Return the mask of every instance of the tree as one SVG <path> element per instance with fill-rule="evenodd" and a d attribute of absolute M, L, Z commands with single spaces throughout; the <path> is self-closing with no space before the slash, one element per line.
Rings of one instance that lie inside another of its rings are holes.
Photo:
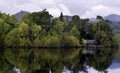
<path fill-rule="evenodd" d="M 75 25 L 70 31 L 70 35 L 74 36 L 78 39 L 82 38 L 80 37 L 80 33 L 76 27 Z"/>
<path fill-rule="evenodd" d="M 51 37 L 47 37 L 49 38 L 45 41 L 44 46 L 47 47 L 60 47 L 60 42 L 58 37 L 50 36 Z"/>
<path fill-rule="evenodd" d="M 104 20 L 103 17 L 98 15 L 96 19 L 99 20 Z"/>
<path fill-rule="evenodd" d="M 50 26 L 51 22 L 52 16 L 50 15 L 48 11 L 47 12 L 45 8 L 43 11 L 39 12 L 35 12 L 27 14 L 23 16 L 22 21 L 29 24 L 29 25 L 38 24 L 36 25 L 41 25 L 41 27 L 47 29 L 48 30 L 49 29 L 51 25 Z"/>
<path fill-rule="evenodd" d="M 64 47 L 77 47 L 81 44 L 79 44 L 79 40 L 75 37 L 73 36 L 65 35 L 63 36 L 62 45 Z"/>
<path fill-rule="evenodd" d="M 115 34 L 113 38 L 118 44 L 120 41 L 120 37 L 119 39 L 120 35 L 120 34 L 116 34 L 116 36 Z"/>
<path fill-rule="evenodd" d="M 9 31 L 10 31 L 11 27 L 10 25 L 4 22 L 4 20 L 0 19 L 0 45 L 4 45 L 5 36 L 6 36 Z"/>
<path fill-rule="evenodd" d="M 74 15 L 72 18 L 72 21 L 70 23 L 71 25 L 75 25 L 80 24 L 80 17 L 78 15 Z"/>
<path fill-rule="evenodd" d="M 53 28 L 57 33 L 58 35 L 62 35 L 63 31 L 64 31 L 65 27 L 66 26 L 64 22 L 60 21 L 59 19 L 55 19 L 54 22 Z"/>
<path fill-rule="evenodd" d="M 74 15 L 72 18 L 72 21 L 77 23 L 78 22 L 80 21 L 80 17 L 78 15 Z"/>
<path fill-rule="evenodd" d="M 19 46 L 24 47 L 28 47 L 26 46 L 30 45 L 29 36 L 29 28 L 28 24 L 26 24 L 23 22 L 19 25 L 18 30 L 20 38 L 19 41 Z"/>
<path fill-rule="evenodd" d="M 16 47 L 20 45 L 19 44 L 20 40 L 19 42 L 20 36 L 17 28 L 15 28 L 13 29 L 6 35 L 5 42 L 6 46 Z"/>
<path fill-rule="evenodd" d="M 29 33 L 29 37 L 32 42 L 33 40 L 33 42 L 32 46 L 35 47 L 40 47 L 40 41 L 41 43 L 40 38 L 40 33 L 42 29 L 40 25 L 33 24 L 35 25 L 32 25 L 31 29 L 30 27 L 31 33 L 30 35 Z"/>
<path fill-rule="evenodd" d="M 39 25 L 34 24 L 31 28 L 33 38 L 39 38 L 41 30 L 42 30 L 41 26 Z"/>
<path fill-rule="evenodd" d="M 21 21 L 24 22 L 30 26 L 33 26 L 31 25 L 35 24 L 32 20 L 31 14 L 29 13 L 24 15 L 23 14 Z"/>
<path fill-rule="evenodd" d="M 2 12 L 0 10 L 0 19 L 2 16 Z"/>
<path fill-rule="evenodd" d="M 7 15 L 7 19 L 6 17 L 5 22 L 9 24 L 13 27 L 15 27 L 18 23 L 17 17 L 14 15 L 9 16 L 11 15 Z"/>
<path fill-rule="evenodd" d="M 64 19 L 63 20 L 63 15 L 62 11 L 59 18 L 62 22 Z"/>
<path fill-rule="evenodd" d="M 20 47 L 18 46 L 23 47 L 28 47 L 26 46 L 30 45 L 29 37 L 29 33 L 28 29 L 29 31 L 29 26 L 27 24 L 23 23 L 21 23 L 18 28 L 15 28 L 8 33 L 5 40 L 6 45 L 12 47 Z"/>
<path fill-rule="evenodd" d="M 28 24 L 27 24 L 23 22 L 19 25 L 18 29 L 19 35 L 23 38 L 28 38 L 29 36 L 29 28 Z"/>
<path fill-rule="evenodd" d="M 90 29 L 93 29 L 93 33 L 95 33 L 94 38 L 98 43 L 108 46 L 113 45 L 111 44 L 113 40 L 112 36 L 113 38 L 113 34 L 111 29 L 107 22 L 103 20 L 104 21 L 98 21 L 94 23 L 93 24 L 92 28 Z M 105 45 L 105 43 L 106 43 L 106 44 Z"/>
<path fill-rule="evenodd" d="M 31 46 L 36 47 L 43 47 L 41 44 L 41 40 L 38 38 L 37 38 L 33 41 L 33 45 Z"/>

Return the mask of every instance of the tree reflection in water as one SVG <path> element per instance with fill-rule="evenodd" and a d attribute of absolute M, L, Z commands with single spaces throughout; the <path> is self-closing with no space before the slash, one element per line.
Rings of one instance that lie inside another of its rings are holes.
<path fill-rule="evenodd" d="M 94 54 L 87 53 L 83 53 L 83 49 L 78 48 L 68 49 L 36 49 L 38 48 L 30 49 L 14 49 L 8 48 L 10 49 L 1 49 L 0 54 L 0 73 L 16 73 L 13 70 L 14 66 L 15 67 L 19 68 L 21 73 L 49 73 L 51 70 L 51 73 L 62 73 L 64 71 L 69 70 L 73 73 L 77 73 L 81 71 L 88 73 L 87 70 L 90 67 L 92 67 L 100 72 L 102 72 L 107 73 L 106 69 L 111 65 L 113 57 L 114 52 L 113 49 L 109 48 L 101 49 L 102 50 L 98 49 L 97 50 Z"/>

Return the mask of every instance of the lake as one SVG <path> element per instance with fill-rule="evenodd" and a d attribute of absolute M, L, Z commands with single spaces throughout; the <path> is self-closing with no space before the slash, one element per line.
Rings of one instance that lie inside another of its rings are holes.
<path fill-rule="evenodd" d="M 120 69 L 120 63 L 116 62 L 113 62 L 113 58 L 114 52 L 112 48 L 106 48 L 93 50 L 89 50 L 78 48 L 57 48 L 51 49 L 53 48 L 48 49 L 44 48 L 40 49 L 36 48 L 28 49 L 29 48 L 24 49 L 20 48 L 12 48 L 2 49 L 1 47 L 0 56 L 0 73 L 99 73 L 97 72 L 102 73 L 119 73 Z"/>

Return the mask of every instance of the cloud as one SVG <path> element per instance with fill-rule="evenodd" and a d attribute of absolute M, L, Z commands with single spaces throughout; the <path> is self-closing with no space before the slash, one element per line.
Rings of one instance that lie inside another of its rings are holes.
<path fill-rule="evenodd" d="M 48 13 L 52 14 L 55 18 L 56 17 L 60 16 L 61 11 L 63 14 L 64 15 L 72 15 L 70 11 L 66 6 L 62 4 L 59 4 L 55 7 L 46 9 L 50 12 Z"/>
<path fill-rule="evenodd" d="M 27 1 L 19 0 L 14 0 L 10 1 L 0 0 L 1 3 L 0 4 L 1 10 L 8 13 L 12 14 L 16 14 L 14 13 L 18 12 L 22 10 L 31 12 L 35 12 L 40 11 L 44 9 L 46 9 L 50 12 L 49 13 L 56 17 L 57 16 L 59 16 L 62 11 L 63 13 L 63 14 L 67 15 L 71 15 L 71 13 L 69 9 L 65 4 L 61 3 L 62 0 L 31 0 Z"/>
<path fill-rule="evenodd" d="M 58 5 L 60 10 L 65 14 L 63 15 L 71 15 L 71 13 L 69 9 L 63 4 L 60 4 Z"/>
<path fill-rule="evenodd" d="M 98 16 L 96 15 L 106 16 L 110 14 L 120 14 L 117 12 L 120 12 L 120 9 L 119 11 L 117 7 L 116 9 L 114 8 L 108 7 L 101 4 L 96 6 L 95 6 L 91 8 L 91 9 L 86 11 L 84 15 L 80 16 L 83 18 L 90 18 Z"/>
<path fill-rule="evenodd" d="M 51 8 L 47 9 L 51 15 L 55 16 L 53 17 L 58 17 L 60 14 L 61 10 L 60 9 L 56 7 L 57 8 Z"/>
<path fill-rule="evenodd" d="M 42 8 L 34 4 L 26 3 L 27 4 L 19 5 L 15 4 L 14 7 L 16 9 L 19 11 L 24 10 L 22 11 L 35 12 L 43 10 L 42 9 Z"/>
<path fill-rule="evenodd" d="M 105 16 L 103 15 L 107 15 L 111 13 L 114 14 L 112 13 L 116 14 L 120 14 L 119 11 L 120 13 L 120 0 L 116 0 L 114 3 L 114 0 L 0 0 L 0 9 L 2 12 L 11 13 L 9 14 L 14 14 L 20 11 L 21 10 L 29 11 L 32 12 L 36 11 L 40 11 L 46 8 L 50 13 L 51 14 L 56 17 L 57 16 L 59 16 L 61 11 L 62 12 L 63 12 L 64 15 L 74 15 L 72 14 L 78 15 L 84 17 L 94 17 L 99 14 L 100 15 Z"/>

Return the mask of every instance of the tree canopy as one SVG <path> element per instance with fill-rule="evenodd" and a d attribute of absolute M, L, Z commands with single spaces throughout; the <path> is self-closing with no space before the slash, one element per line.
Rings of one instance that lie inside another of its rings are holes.
<path fill-rule="evenodd" d="M 45 8 L 43 11 L 30 13 L 26 14 L 23 16 L 21 21 L 18 21 L 15 15 L 11 15 L 4 13 L 0 13 L 0 45 L 2 45 L 14 47 L 29 47 L 27 46 L 36 47 L 73 47 L 83 45 L 82 39 L 92 39 L 97 41 L 100 45 L 111 46 L 115 46 L 117 45 L 112 45 L 116 43 L 116 42 L 113 37 L 114 35 L 112 30 L 108 22 L 104 20 L 102 16 L 97 16 L 97 19 L 100 21 L 96 21 L 91 23 L 89 20 L 90 19 L 79 19 L 81 18 L 77 15 L 72 16 L 72 20 L 68 22 L 66 22 L 66 20 L 64 17 L 63 13 L 61 11 L 60 17 L 53 18 Z"/>

